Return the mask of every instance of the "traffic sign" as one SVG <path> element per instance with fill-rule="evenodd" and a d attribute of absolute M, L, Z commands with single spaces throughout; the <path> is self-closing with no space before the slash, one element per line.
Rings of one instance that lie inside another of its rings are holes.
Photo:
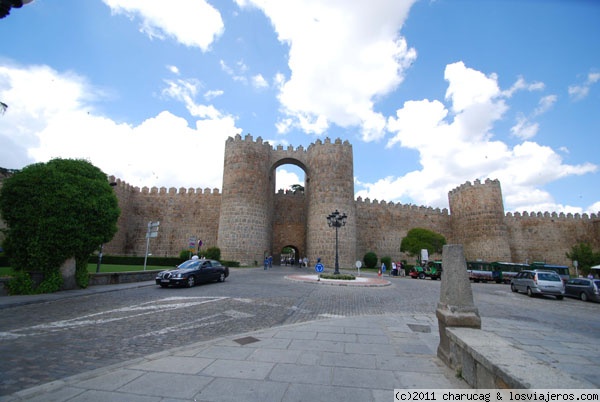
<path fill-rule="evenodd" d="M 323 272 L 324 268 L 323 264 L 321 264 L 320 262 L 315 265 L 315 270 L 318 274 L 319 273 Z"/>

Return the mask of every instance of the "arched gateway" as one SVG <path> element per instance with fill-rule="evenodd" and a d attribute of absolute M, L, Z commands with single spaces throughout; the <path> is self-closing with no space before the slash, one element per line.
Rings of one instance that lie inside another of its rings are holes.
<path fill-rule="evenodd" d="M 328 226 L 326 217 L 336 209 L 349 215 L 346 225 L 340 232 L 338 248 L 341 266 L 353 266 L 356 256 L 356 214 L 354 198 L 353 163 L 352 145 L 337 139 L 333 144 L 328 138 L 310 145 L 308 149 L 279 146 L 275 149 L 259 137 L 255 142 L 249 134 L 243 139 L 238 135 L 227 140 L 225 149 L 223 183 L 218 235 L 218 246 L 224 259 L 238 261 L 243 265 L 252 265 L 256 261 L 261 262 L 266 252 L 274 257 L 274 261 L 278 261 L 280 250 L 287 245 L 293 244 L 298 248 L 299 258 L 306 257 L 311 261 L 316 261 L 319 256 L 327 266 L 333 266 L 335 257 L 335 233 Z M 283 164 L 293 164 L 303 169 L 305 173 L 304 194 L 275 193 L 275 170 Z"/>

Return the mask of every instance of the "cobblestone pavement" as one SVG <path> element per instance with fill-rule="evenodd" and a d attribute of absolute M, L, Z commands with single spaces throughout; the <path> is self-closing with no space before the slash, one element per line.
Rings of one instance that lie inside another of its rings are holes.
<path fill-rule="evenodd" d="M 305 268 L 277 267 L 267 271 L 261 269 L 233 269 L 226 283 L 211 283 L 187 289 L 165 289 L 152 285 L 102 293 L 96 293 L 48 302 L 7 307 L 0 310 L 0 397 L 30 387 L 164 350 L 230 335 L 283 325 L 341 316 L 372 315 L 391 313 L 431 314 L 435 312 L 439 295 L 440 281 L 391 278 L 392 286 L 372 288 L 327 286 L 286 280 L 285 276 L 294 273 L 312 273 Z M 473 286 L 476 301 L 482 315 L 498 319 L 527 320 L 529 325 L 539 318 L 547 325 L 564 326 L 587 333 L 594 339 L 600 337 L 600 327 L 585 318 L 598 312 L 598 304 L 537 299 L 512 294 L 506 285 L 491 285 Z M 521 308 L 526 303 L 534 317 Z"/>

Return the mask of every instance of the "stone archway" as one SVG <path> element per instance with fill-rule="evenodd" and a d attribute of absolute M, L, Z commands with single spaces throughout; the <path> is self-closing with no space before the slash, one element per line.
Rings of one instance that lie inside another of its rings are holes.
<path fill-rule="evenodd" d="M 280 257 L 278 261 L 281 261 L 281 265 L 286 266 L 298 266 L 298 262 L 302 257 L 297 246 L 291 245 L 285 245 L 281 250 L 277 250 Z M 291 250 L 291 252 L 286 252 L 286 249 Z"/>
<path fill-rule="evenodd" d="M 306 183 L 308 179 L 308 172 L 304 164 L 296 159 L 289 158 L 283 158 L 274 162 L 271 168 L 271 175 L 275 176 L 277 168 L 286 165 L 293 165 L 299 167 L 304 173 L 303 183 L 297 183 L 304 185 L 305 192 L 296 192 L 280 190 L 274 193 L 273 204 L 273 212 L 272 229 L 273 237 L 272 241 L 273 253 L 282 257 L 282 250 L 286 247 L 293 248 L 296 260 L 306 255 L 306 246 L 307 242 L 306 235 L 307 197 Z M 284 260 L 280 263 L 285 266 L 285 255 Z M 281 261 L 279 257 L 276 261 Z"/>

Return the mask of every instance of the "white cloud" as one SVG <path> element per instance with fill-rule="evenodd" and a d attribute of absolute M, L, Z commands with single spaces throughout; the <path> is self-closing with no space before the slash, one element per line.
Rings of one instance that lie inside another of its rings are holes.
<path fill-rule="evenodd" d="M 524 115 L 518 115 L 517 122 L 510 130 L 513 135 L 523 140 L 527 140 L 533 138 L 537 133 L 539 129 L 539 124 L 535 123 L 531 123 Z"/>
<path fill-rule="evenodd" d="M 503 95 L 507 97 L 511 97 L 515 92 L 523 90 L 530 91 L 536 91 L 545 89 L 545 83 L 539 82 L 527 83 L 523 77 L 519 77 L 516 82 L 512 86 L 512 87 L 507 90 L 503 91 Z"/>
<path fill-rule="evenodd" d="M 304 177 L 300 178 L 297 173 L 285 168 L 278 168 L 276 172 L 276 192 L 280 189 L 287 190 L 291 189 L 291 186 L 295 184 L 304 184 Z"/>
<path fill-rule="evenodd" d="M 190 127 L 187 120 L 167 111 L 163 111 L 135 126 L 116 122 L 95 112 L 92 104 L 102 99 L 102 92 L 88 84 L 85 79 L 75 75 L 61 73 L 44 66 L 27 67 L 0 67 L 0 99 L 10 99 L 9 109 L 0 121 L 0 158 L 4 167 L 19 169 L 33 162 L 44 162 L 56 157 L 86 159 L 110 175 L 114 175 L 135 186 L 220 188 L 222 184 L 223 154 L 226 138 L 241 132 L 235 125 L 235 118 L 221 113 L 212 106 L 195 103 L 194 97 L 197 92 L 198 82 L 191 80 L 169 81 L 165 94 L 184 103 L 192 116 L 196 117 L 195 127 Z"/>
<path fill-rule="evenodd" d="M 131 18 L 138 17 L 142 20 L 140 30 L 151 38 L 163 39 L 167 36 L 186 46 L 193 47 L 198 47 L 204 51 L 208 50 L 215 39 L 223 33 L 224 25 L 219 11 L 204 0 L 178 0 L 175 4 L 168 1 L 124 0 L 103 0 L 115 14 L 125 14 Z"/>
<path fill-rule="evenodd" d="M 552 106 L 556 103 L 557 99 L 557 95 L 549 95 L 541 98 L 537 107 L 534 112 L 534 116 L 538 116 L 545 113 L 552 108 Z"/>
<path fill-rule="evenodd" d="M 399 146 L 418 151 L 421 168 L 399 177 L 387 177 L 374 183 L 359 183 L 364 189 L 357 192 L 358 197 L 400 202 L 404 199 L 411 199 L 422 205 L 447 207 L 447 193 L 459 183 L 487 178 L 500 179 L 507 211 L 529 210 L 533 208 L 547 208 L 551 211 L 573 211 L 577 208 L 555 204 L 550 193 L 539 189 L 545 185 L 558 179 L 572 175 L 580 175 L 597 171 L 598 166 L 588 163 L 577 165 L 564 164 L 560 155 L 549 147 L 526 141 L 511 148 L 506 144 L 493 139 L 492 128 L 503 116 L 507 108 L 505 101 L 507 93 L 500 90 L 495 75 L 486 76 L 481 72 L 468 68 L 461 62 L 447 66 L 445 76 L 448 82 L 447 98 L 451 103 L 449 109 L 439 100 L 408 101 L 388 121 L 387 128 L 393 135 L 388 142 L 388 147 Z M 551 99 L 541 103 L 552 103 Z"/>
<path fill-rule="evenodd" d="M 254 6 L 262 10 L 271 21 L 280 41 L 289 45 L 289 67 L 292 75 L 282 84 L 279 98 L 284 112 L 295 126 L 308 133 L 323 134 L 332 123 L 345 128 L 356 126 L 361 127 L 363 141 L 379 140 L 384 135 L 385 117 L 374 111 L 374 99 L 391 92 L 403 81 L 405 71 L 416 58 L 416 51 L 408 47 L 405 40 L 398 35 L 414 0 L 399 0 L 392 3 L 382 0 L 367 2 L 350 2 L 339 0 L 292 0 L 284 2 L 273 0 L 236 0 L 240 8 Z M 288 128 L 290 120 L 285 120 Z M 285 129 L 280 125 L 278 131 Z"/>
<path fill-rule="evenodd" d="M 170 72 L 176 75 L 179 75 L 180 73 L 178 67 L 173 65 L 168 65 L 167 68 Z"/>
<path fill-rule="evenodd" d="M 267 82 L 264 77 L 260 74 L 258 74 L 252 77 L 252 86 L 258 89 L 266 88 L 269 86 Z"/>
<path fill-rule="evenodd" d="M 594 72 L 590 72 L 587 77 L 586 81 L 581 85 L 573 85 L 568 87 L 568 92 L 570 96 L 574 101 L 578 101 L 583 99 L 588 96 L 589 93 L 592 86 L 600 80 L 600 73 Z"/>

